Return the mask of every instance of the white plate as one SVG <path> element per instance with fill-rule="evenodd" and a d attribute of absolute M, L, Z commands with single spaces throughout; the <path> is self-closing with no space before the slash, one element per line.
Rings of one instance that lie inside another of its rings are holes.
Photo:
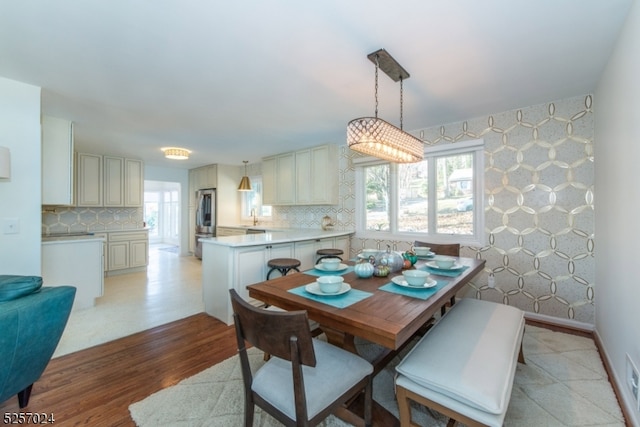
<path fill-rule="evenodd" d="M 409 285 L 406 279 L 403 275 L 399 275 L 401 276 L 396 276 L 392 278 L 392 282 L 400 286 L 417 289 L 425 288 L 429 288 L 433 287 L 437 285 L 436 281 L 432 279 L 427 277 L 426 282 L 426 283 L 420 286 L 415 286 Z"/>
<path fill-rule="evenodd" d="M 432 262 L 427 262 L 426 264 L 428 267 L 440 270 L 458 270 L 464 267 L 462 264 L 455 262 L 453 266 L 449 268 L 445 268 L 439 267 L 435 261 L 430 261 Z"/>
<path fill-rule="evenodd" d="M 424 255 L 415 255 L 420 259 L 431 258 L 435 256 L 437 254 L 434 252 L 429 252 L 428 254 Z"/>
<path fill-rule="evenodd" d="M 337 269 L 333 270 L 330 270 L 325 267 L 321 264 L 317 264 L 314 268 L 321 271 L 330 272 L 337 272 L 345 270 L 348 268 L 348 265 L 340 263 Z"/>
<path fill-rule="evenodd" d="M 306 285 L 305 290 L 310 293 L 315 295 L 324 296 L 334 296 L 343 294 L 347 292 L 351 289 L 350 285 L 346 283 L 342 283 L 342 287 L 338 292 L 334 293 L 325 293 L 321 291 L 318 283 L 315 282 L 310 284 Z"/>

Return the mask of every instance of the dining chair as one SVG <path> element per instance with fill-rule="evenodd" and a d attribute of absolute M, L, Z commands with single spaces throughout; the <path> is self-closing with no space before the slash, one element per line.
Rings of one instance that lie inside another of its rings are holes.
<path fill-rule="evenodd" d="M 430 247 L 431 251 L 439 255 L 443 255 L 459 257 L 460 255 L 460 244 L 435 244 L 424 242 L 418 241 L 414 241 L 414 247 Z"/>
<path fill-rule="evenodd" d="M 418 241 L 414 241 L 414 247 L 430 247 L 431 252 L 433 252 L 438 255 L 443 255 L 459 257 L 460 255 L 460 244 L 435 244 L 426 242 Z M 448 306 L 453 306 L 455 302 L 455 296 L 452 296 Z M 446 304 L 441 307 L 441 316 L 445 314 L 446 308 Z"/>
<path fill-rule="evenodd" d="M 309 329 L 307 311 L 271 311 L 255 307 L 244 300 L 231 288 L 230 293 L 245 394 L 245 427 L 252 427 L 255 404 L 287 426 L 315 426 L 348 401 L 364 392 L 364 421 L 366 426 L 371 426 L 372 408 L 372 365 L 357 355 L 312 337 Z M 246 346 L 246 342 L 262 351 L 269 353 L 273 357 L 253 373 L 251 369 Z"/>

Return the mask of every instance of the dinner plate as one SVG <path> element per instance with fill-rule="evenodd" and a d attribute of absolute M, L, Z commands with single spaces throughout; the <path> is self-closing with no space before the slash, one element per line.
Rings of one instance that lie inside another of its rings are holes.
<path fill-rule="evenodd" d="M 437 254 L 434 252 L 429 252 L 428 254 L 424 255 L 415 255 L 420 259 L 431 258 L 435 256 Z"/>
<path fill-rule="evenodd" d="M 403 275 L 399 275 L 401 276 L 396 276 L 392 278 L 392 282 L 400 286 L 416 289 L 430 288 L 436 286 L 438 282 L 428 277 L 424 285 L 416 286 L 409 285 L 406 279 Z"/>
<path fill-rule="evenodd" d="M 348 267 L 348 265 L 341 263 L 340 263 L 337 269 L 333 270 L 330 270 L 321 264 L 317 264 L 314 268 L 321 271 L 328 272 L 339 272 L 347 269 Z"/>
<path fill-rule="evenodd" d="M 351 289 L 350 285 L 346 283 L 342 283 L 342 287 L 338 292 L 332 293 L 325 293 L 321 291 L 318 283 L 314 282 L 305 286 L 305 290 L 310 293 L 315 295 L 322 296 L 334 296 L 341 295 L 347 292 Z"/>
<path fill-rule="evenodd" d="M 457 262 L 455 262 L 453 266 L 449 268 L 445 268 L 439 267 L 435 261 L 430 261 L 432 262 L 427 262 L 426 265 L 431 268 L 445 271 L 448 270 L 458 270 L 464 267 L 465 266 Z"/>

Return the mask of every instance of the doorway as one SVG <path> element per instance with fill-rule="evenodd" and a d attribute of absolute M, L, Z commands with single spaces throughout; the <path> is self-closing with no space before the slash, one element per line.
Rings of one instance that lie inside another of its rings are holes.
<path fill-rule="evenodd" d="M 150 245 L 178 255 L 180 251 L 180 184 L 176 182 L 152 181 L 144 180 L 144 210 L 143 215 L 146 226 L 149 230 L 149 243 Z M 154 251 L 150 251 L 150 256 L 153 252 Z"/>

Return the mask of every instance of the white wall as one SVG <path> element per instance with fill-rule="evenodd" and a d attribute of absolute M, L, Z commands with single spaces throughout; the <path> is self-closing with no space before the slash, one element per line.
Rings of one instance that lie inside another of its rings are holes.
<path fill-rule="evenodd" d="M 188 209 L 189 203 L 189 196 L 188 192 L 189 188 L 188 180 L 189 176 L 187 169 L 170 168 L 147 165 L 145 165 L 144 178 L 146 180 L 170 182 L 175 182 L 180 184 L 181 211 L 180 214 L 181 218 L 180 237 L 180 254 L 184 256 L 188 255 L 189 245 L 189 213 Z"/>
<path fill-rule="evenodd" d="M 634 1 L 619 40 L 596 90 L 595 138 L 596 236 L 596 282 L 598 286 L 598 299 L 596 309 L 596 332 L 603 343 L 606 355 L 613 369 L 616 380 L 623 390 L 623 403 L 634 418 L 631 425 L 640 425 L 640 417 L 637 410 L 633 409 L 632 396 L 625 383 L 625 358 L 628 353 L 639 369 L 640 367 L 640 285 L 637 275 L 637 267 L 640 257 L 640 196 L 638 170 L 640 155 L 640 110 L 638 102 L 640 95 L 640 3 Z"/>
<path fill-rule="evenodd" d="M 0 179 L 0 274 L 33 275 L 40 275 L 41 269 L 41 137 L 40 114 L 40 88 L 0 77 L 0 146 L 8 147 L 11 152 L 11 164 L 12 174 L 10 179 Z M 19 234 L 4 234 L 4 223 L 5 219 L 17 219 L 19 223 Z"/>

